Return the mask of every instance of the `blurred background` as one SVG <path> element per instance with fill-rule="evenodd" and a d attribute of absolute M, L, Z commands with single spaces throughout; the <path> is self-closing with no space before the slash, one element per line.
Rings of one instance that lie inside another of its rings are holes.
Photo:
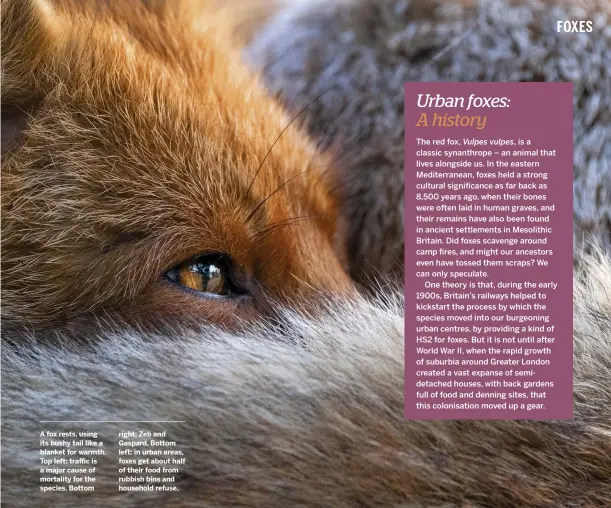
<path fill-rule="evenodd" d="M 595 244 L 611 252 L 611 29 L 610 22 L 611 2 L 599 1 L 574 2 L 522 0 L 449 1 L 445 0 L 313 0 L 280 3 L 280 13 L 253 29 L 245 57 L 252 67 L 262 72 L 268 88 L 296 113 L 318 97 L 301 116 L 322 147 L 336 150 L 337 172 L 349 226 L 351 273 L 362 282 L 381 274 L 403 278 L 403 83 L 409 81 L 571 81 L 574 85 L 574 251 L 591 250 Z M 592 33 L 557 33 L 557 20 L 589 20 L 594 23 Z"/>

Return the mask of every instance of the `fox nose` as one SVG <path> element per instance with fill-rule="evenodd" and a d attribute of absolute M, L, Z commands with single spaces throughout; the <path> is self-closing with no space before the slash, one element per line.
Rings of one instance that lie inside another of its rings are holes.
<path fill-rule="evenodd" d="M 335 240 L 334 236 L 322 228 L 308 224 L 291 230 L 287 228 L 278 231 L 268 237 L 260 252 L 254 275 L 261 284 L 262 289 L 269 297 L 286 305 L 293 306 L 310 307 L 318 302 L 333 297 L 349 297 L 356 294 L 356 287 L 347 270 L 347 265 Z"/>
<path fill-rule="evenodd" d="M 336 262 L 331 262 L 319 269 L 313 268 L 306 273 L 301 272 L 297 273 L 293 272 L 288 273 L 281 288 L 266 288 L 265 295 L 257 299 L 257 310 L 282 328 L 285 316 L 281 309 L 289 309 L 310 314 L 316 314 L 324 309 L 327 303 L 337 299 L 348 300 L 357 295 L 357 287 L 341 265 L 333 266 Z"/>
<path fill-rule="evenodd" d="M 312 270 L 306 288 L 311 287 L 312 291 L 327 294 L 330 296 L 346 296 L 352 294 L 355 290 L 355 285 L 345 269 L 336 258 L 323 261 L 320 268 Z"/>
<path fill-rule="evenodd" d="M 298 268 L 289 272 L 287 277 L 291 279 L 286 283 L 286 288 L 293 297 L 298 298 L 305 305 L 309 306 L 323 299 L 337 297 L 349 297 L 356 294 L 356 286 L 338 257 L 331 253 L 325 256 L 320 253 L 315 253 L 314 257 L 310 259 L 304 259 Z"/>

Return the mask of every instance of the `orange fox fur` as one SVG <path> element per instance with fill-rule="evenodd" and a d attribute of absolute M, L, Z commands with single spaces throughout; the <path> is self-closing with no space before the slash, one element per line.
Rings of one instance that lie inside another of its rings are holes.
<path fill-rule="evenodd" d="M 201 1 L 143 2 L 87 2 L 63 0 L 2 1 L 2 92 L 3 118 L 2 281 L 4 322 L 38 325 L 63 322 L 95 312 L 97 316 L 119 312 L 145 323 L 159 316 L 193 315 L 220 324 L 234 324 L 237 319 L 266 312 L 265 300 L 303 300 L 321 292 L 351 291 L 340 248 L 336 201 L 326 174 L 332 158 L 318 152 L 294 121 L 283 133 L 291 119 L 241 63 L 229 14 Z M 234 260 L 249 288 L 247 297 L 219 300 L 196 298 L 164 282 L 161 274 L 188 258 L 206 252 L 227 254 Z"/>
<path fill-rule="evenodd" d="M 353 291 L 344 271 L 335 197 L 324 171 L 333 160 L 317 152 L 295 123 L 282 132 L 291 120 L 241 65 L 231 40 L 232 24 L 223 13 L 206 9 L 207 1 L 156 1 L 2 0 L 2 229 L 3 324 L 32 324 L 36 330 L 3 330 L 2 367 L 2 500 L 7 507 L 225 507 L 562 508 L 611 506 L 610 296 L 611 262 L 607 258 L 589 262 L 575 277 L 575 420 L 564 422 L 407 422 L 403 420 L 403 299 L 374 300 L 341 298 L 313 316 L 280 310 L 284 327 L 255 326 L 246 330 L 192 329 L 184 323 L 192 317 L 234 326 L 241 318 L 268 312 L 267 298 L 302 302 L 325 292 Z M 188 458 L 176 478 L 177 494 L 118 492 L 117 434 L 124 424 L 42 424 L 41 420 L 155 420 L 167 416 L 186 423 L 147 425 L 152 430 L 166 431 Z M 95 493 L 40 493 L 40 430 L 95 430 L 109 451 L 97 464 Z M 247 296 L 232 300 L 200 299 L 165 284 L 162 273 L 191 256 L 205 252 L 225 252 L 235 260 L 250 288 Z M 60 323 L 87 321 L 77 332 L 86 341 L 101 339 L 85 346 L 41 340 L 51 336 L 67 337 Z M 125 317 L 150 325 L 174 316 L 172 331 L 129 329 Z M 88 326 L 107 313 L 117 319 L 101 334 Z"/>

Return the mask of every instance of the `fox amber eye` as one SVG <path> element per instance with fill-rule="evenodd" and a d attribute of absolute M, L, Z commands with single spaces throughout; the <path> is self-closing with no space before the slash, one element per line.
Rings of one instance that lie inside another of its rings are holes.
<path fill-rule="evenodd" d="M 200 292 L 218 295 L 232 295 L 237 292 L 230 279 L 229 268 L 229 264 L 227 260 L 224 256 L 212 255 L 205 255 L 185 262 L 171 269 L 166 273 L 166 277 L 172 281 L 186 288 Z"/>

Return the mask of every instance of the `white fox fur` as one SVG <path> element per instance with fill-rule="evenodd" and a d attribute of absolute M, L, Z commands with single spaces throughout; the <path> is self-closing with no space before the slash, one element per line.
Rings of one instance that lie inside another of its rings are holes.
<path fill-rule="evenodd" d="M 611 260 L 599 254 L 584 259 L 575 273 L 574 420 L 558 422 L 502 421 L 408 422 L 403 419 L 403 300 L 399 293 L 385 297 L 329 301 L 322 313 L 310 315 L 287 309 L 277 324 L 262 324 L 247 331 L 230 333 L 207 325 L 196 331 L 174 321 L 173 328 L 154 332 L 128 329 L 126 324 L 52 332 L 2 329 L 2 506 L 9 508 L 57 507 L 62 508 L 218 508 L 222 507 L 303 508 L 582 508 L 611 506 Z M 119 492 L 118 433 L 127 430 L 164 431 L 185 454 L 186 463 L 175 478 L 179 493 Z M 108 455 L 97 457 L 95 491 L 84 493 L 40 493 L 40 432 L 47 431 L 97 431 Z M 608 80 L 598 79 L 602 92 L 584 79 L 579 89 L 585 96 L 580 118 L 588 124 L 598 119 L 575 162 L 582 176 L 588 166 L 599 176 L 585 180 L 575 219 L 582 223 L 590 204 L 596 209 L 590 226 L 608 239 L 607 185 L 608 177 L 604 126 L 610 122 L 604 107 Z M 426 47 L 430 38 L 434 56 L 454 30 L 465 33 L 461 20 L 449 30 L 426 19 L 414 18 L 420 29 L 405 28 L 406 42 L 396 48 L 410 47 L 408 75 L 422 80 L 437 64 L 441 70 L 459 69 L 464 75 L 444 74 L 446 79 L 476 80 L 479 66 L 449 65 L 463 53 L 445 53 L 430 65 Z M 374 137 L 369 151 L 358 142 L 362 160 L 378 164 L 377 153 L 402 156 L 402 126 L 397 122 L 388 147 L 386 138 Z M 401 217 L 391 214 L 391 225 L 372 229 L 394 235 L 394 244 L 385 239 L 369 244 L 372 259 L 383 259 L 376 247 L 403 246 Z M 275 59 L 265 73 L 269 86 L 279 92 L 274 71 L 311 101 L 310 87 L 297 88 L 298 80 Z M 588 49 L 587 59 L 562 43 L 550 43 L 552 48 L 564 48 L 587 68 L 604 68 L 606 32 L 601 32 L 601 56 Z M 390 158 L 386 167 L 396 176 L 380 182 L 391 183 L 398 196 L 386 209 L 402 211 L 401 167 Z M 512 54 L 502 61 L 485 54 L 478 65 L 513 77 L 508 61 L 522 62 Z M 355 178 L 357 192 L 364 181 L 367 190 L 358 210 L 375 211 L 365 198 L 381 188 L 368 182 L 369 164 L 360 165 L 366 179 Z M 375 18 L 396 19 L 385 15 L 393 5 L 418 7 L 422 2 L 375 2 L 369 4 Z M 338 126 L 360 128 L 355 116 L 341 117 L 321 99 L 312 106 L 337 118 Z M 521 38 L 511 19 L 483 2 L 495 22 L 507 19 L 507 29 L 499 39 Z M 48 423 L 44 420 L 116 421 L 175 420 L 185 423 Z M 341 16 L 338 30 L 316 28 L 313 33 L 349 41 Z M 330 70 L 314 82 L 315 87 L 340 80 Z M 310 38 L 331 54 L 337 46 L 318 36 Z M 531 68 L 521 68 L 517 79 L 536 80 Z M 299 75 L 309 68 L 307 58 L 294 61 Z M 411 43 L 421 29 L 428 34 L 420 45 Z M 362 50 L 345 50 L 348 64 Z M 327 117 L 323 114 L 317 124 L 327 129 Z M 391 106 L 391 122 L 402 116 Z M 378 110 L 357 106 L 359 114 Z M 537 3 L 537 12 L 548 13 L 548 8 Z M 472 47 L 463 46 L 466 55 L 474 55 Z M 353 97 L 351 84 L 343 97 Z M 40 286 L 30 284 L 29 289 L 40 292 Z M 478 46 L 477 36 L 466 41 Z M 386 45 L 386 30 L 379 39 Z M 313 59 L 321 58 L 316 46 Z M 278 51 L 291 49 L 277 44 Z"/>
<path fill-rule="evenodd" d="M 397 507 L 611 507 L 611 261 L 601 258 L 589 258 L 575 275 L 575 396 L 575 420 L 560 422 L 503 421 L 411 422 L 403 420 L 403 303 L 401 298 L 336 302 L 314 318 L 286 311 L 283 327 L 261 327 L 239 335 L 208 328 L 157 335 L 136 332 L 96 333 L 89 344 L 18 339 L 18 346 L 4 345 L 2 353 L 2 429 L 3 507 L 55 506 L 64 508 L 99 507 Z M 188 458 L 177 480 L 180 493 L 118 493 L 118 432 L 131 429 L 164 430 Z M 94 493 L 39 493 L 39 438 L 41 430 L 98 430 L 109 454 L 98 461 Z M 181 420 L 186 423 L 130 424 L 103 423 L 51 424 L 41 420 Z"/>

